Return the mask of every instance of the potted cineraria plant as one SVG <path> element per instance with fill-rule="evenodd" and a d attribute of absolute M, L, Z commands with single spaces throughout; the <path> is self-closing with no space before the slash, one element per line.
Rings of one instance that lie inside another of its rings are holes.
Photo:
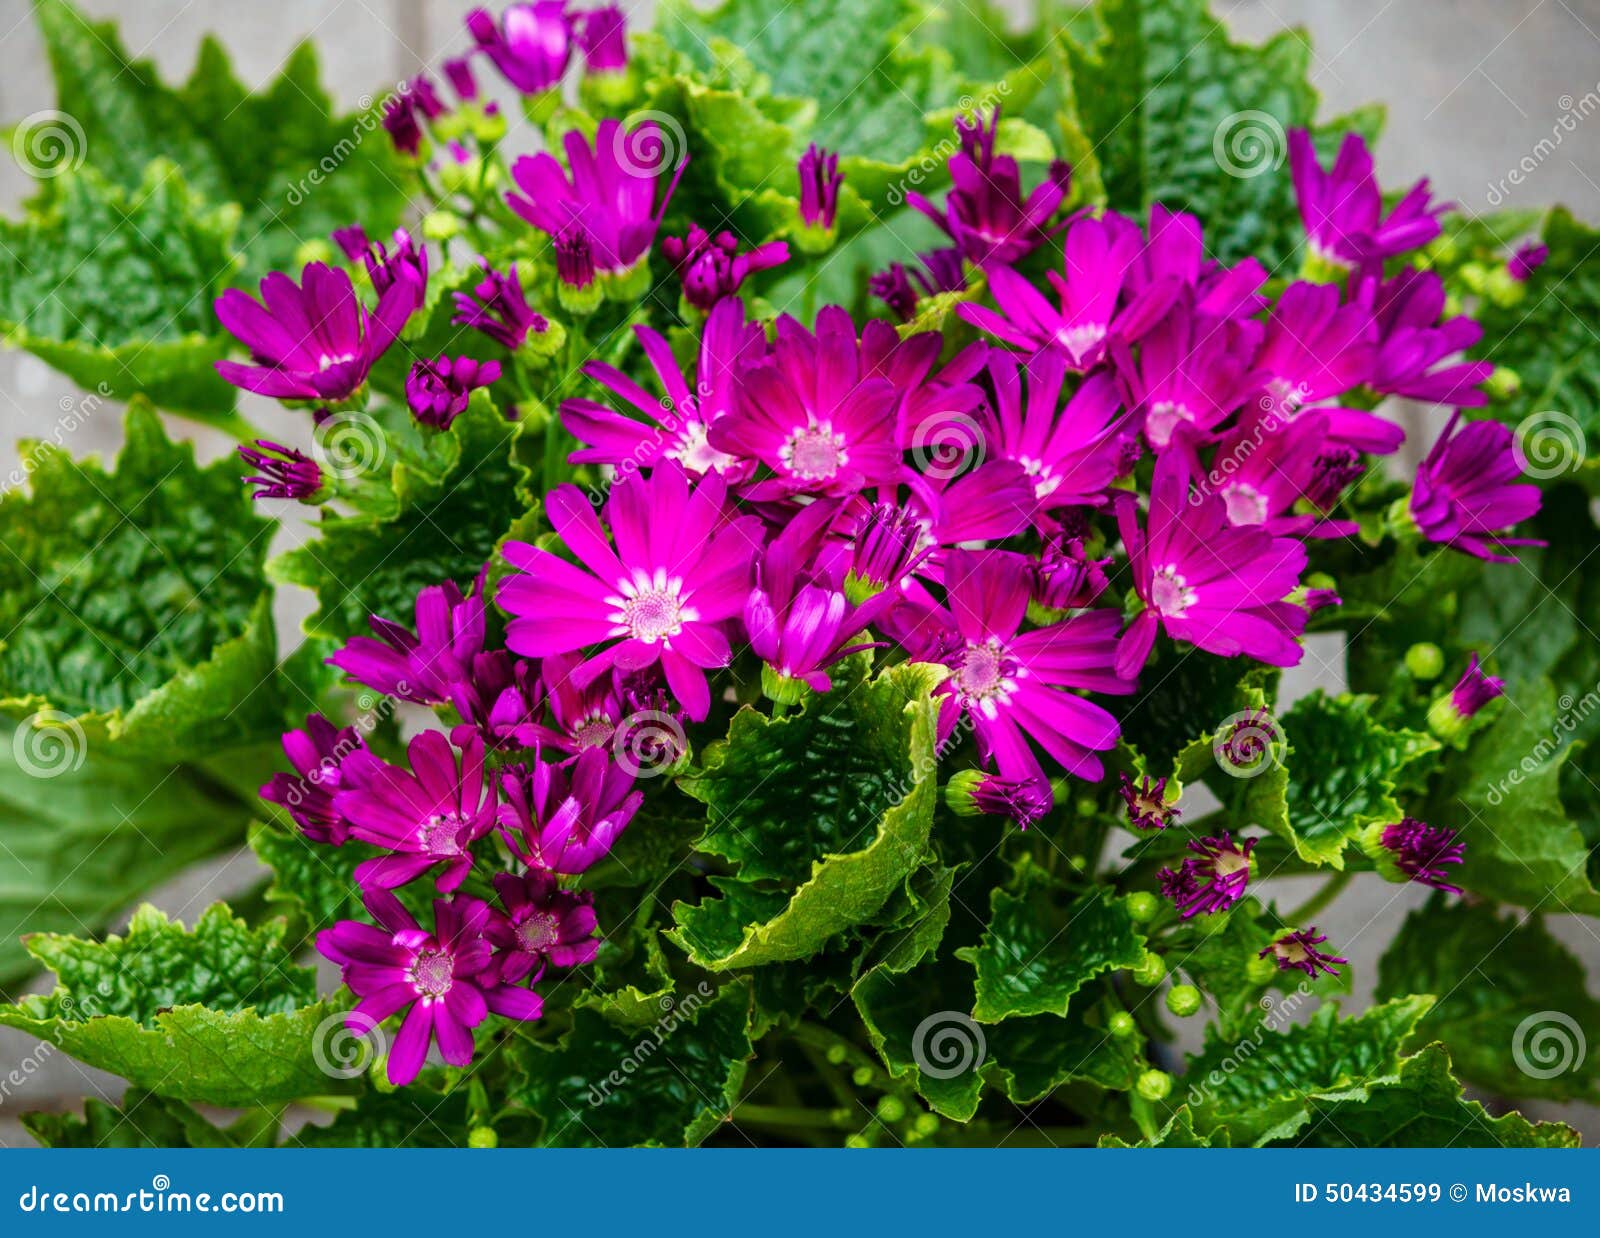
<path fill-rule="evenodd" d="M 1369 153 L 1378 115 L 1318 118 L 1299 41 L 1235 45 L 1196 0 L 1108 0 L 1006 35 L 985 8 L 930 23 L 911 0 L 664 7 L 654 31 L 627 30 L 620 10 L 544 2 L 469 14 L 461 52 L 348 117 L 333 113 L 306 48 L 272 85 L 247 93 L 213 44 L 176 88 L 62 0 L 34 0 L 60 91 L 57 109 L 17 130 L 40 192 L 0 245 L 0 311 L 13 341 L 129 411 L 116 464 L 79 460 L 45 423 L 0 511 L 0 688 L 11 730 L 0 790 L 6 984 L 49 968 L 56 985 L 0 1008 L 2 1022 L 129 1081 L 121 1102 L 28 1119 L 43 1144 L 1327 1144 L 1570 1145 L 1578 1133 L 1477 1101 L 1593 1098 L 1595 1002 L 1544 915 L 1597 915 L 1591 707 L 1599 662 L 1589 581 L 1596 236 L 1565 213 L 1465 216 L 1420 184 L 1385 194 Z M 1328 907 L 1354 888 L 1406 890 L 1412 908 L 1361 1007 Z M 164 877 L 246 839 L 267 873 L 189 926 L 133 903 Z M 201 466 L 157 414 L 193 419 L 237 439 L 237 457 Z M 1349 690 L 1282 691 L 1314 646 Z M 316 600 L 302 633 L 275 632 L 272 602 L 296 590 Z M 268 555 L 275 524 L 297 503 L 310 515 L 297 542 Z"/>

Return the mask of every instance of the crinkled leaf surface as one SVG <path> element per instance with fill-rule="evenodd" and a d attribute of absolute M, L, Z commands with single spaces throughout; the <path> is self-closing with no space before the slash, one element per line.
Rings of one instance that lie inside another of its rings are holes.
<path fill-rule="evenodd" d="M 932 819 L 935 763 L 933 752 L 934 707 L 929 694 L 942 672 L 922 664 L 891 668 L 870 681 L 838 682 L 833 692 L 809 698 L 802 712 L 773 720 L 751 709 L 735 715 L 727 741 L 706 752 L 702 772 L 679 785 L 707 805 L 707 828 L 696 847 L 734 862 L 738 878 L 721 882 L 723 897 L 673 908 L 678 928 L 671 936 L 702 966 L 721 969 L 803 958 L 819 949 L 827 938 L 878 911 L 898 883 L 923 860 Z"/>
<path fill-rule="evenodd" d="M 1145 953 L 1145 941 L 1121 902 L 1102 886 L 1068 900 L 1056 880 L 1025 856 L 1009 885 L 991 890 L 991 916 L 979 947 L 957 950 L 956 956 L 972 963 L 976 971 L 974 1017 L 981 1022 L 998 1022 L 1012 1017 L 1045 1014 L 1066 1016 L 1071 999 L 1090 978 L 1110 969 L 1137 965 Z"/>
<path fill-rule="evenodd" d="M 40 444 L 30 448 L 30 492 L 14 491 L 0 498 L 0 631 L 0 705 L 17 718 L 49 710 L 70 717 L 91 743 L 108 735 L 122 750 L 165 760 L 186 759 L 275 734 L 281 707 L 275 684 L 276 646 L 262 566 L 274 524 L 255 515 L 235 460 L 198 467 L 192 446 L 168 441 L 153 410 L 137 402 L 128 412 L 125 444 L 113 472 Z"/>
<path fill-rule="evenodd" d="M 137 911 L 125 935 L 97 943 L 63 935 L 36 935 L 27 941 L 30 953 L 58 976 L 55 990 L 0 1009 L 0 1023 L 48 1040 L 85 1063 L 118 1074 L 136 1085 L 176 1099 L 227 1106 L 243 1106 L 346 1090 L 352 1085 L 319 1066 L 319 1030 L 339 1017 L 335 1008 L 316 1001 L 314 970 L 296 965 L 282 944 L 282 922 L 253 931 L 219 903 L 207 910 L 191 932 L 148 905 Z"/>

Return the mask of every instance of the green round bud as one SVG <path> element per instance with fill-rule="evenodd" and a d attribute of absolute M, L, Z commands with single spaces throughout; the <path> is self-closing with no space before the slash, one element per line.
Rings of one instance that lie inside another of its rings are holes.
<path fill-rule="evenodd" d="M 941 1122 L 938 1116 L 930 1112 L 922 1112 L 917 1115 L 914 1121 L 913 1128 L 916 1134 L 925 1138 L 933 1135 L 941 1128 Z"/>
<path fill-rule="evenodd" d="M 425 239 L 437 242 L 445 242 L 460 234 L 464 228 L 464 222 L 455 212 L 441 209 L 427 213 L 421 223 L 421 232 Z"/>
<path fill-rule="evenodd" d="M 565 344 L 567 336 L 566 329 L 559 321 L 548 319 L 545 331 L 529 330 L 517 350 L 517 354 L 525 363 L 537 366 L 559 353 Z"/>
<path fill-rule="evenodd" d="M 1160 908 L 1160 900 L 1153 894 L 1147 891 L 1136 891 L 1126 896 L 1123 901 L 1125 909 L 1132 920 L 1138 923 L 1148 923 L 1155 917 Z"/>
<path fill-rule="evenodd" d="M 983 770 L 965 769 L 954 773 L 947 782 L 944 789 L 944 799 L 947 807 L 958 816 L 978 816 L 982 811 L 974 798 L 977 790 L 989 776 Z"/>
<path fill-rule="evenodd" d="M 1522 381 L 1518 372 L 1508 366 L 1496 366 L 1486 381 L 1485 388 L 1493 400 L 1504 400 L 1513 397 L 1521 390 Z"/>
<path fill-rule="evenodd" d="M 850 1123 L 854 1115 L 853 1110 L 846 1108 L 836 1108 L 829 1111 L 829 1121 L 838 1126 L 843 1126 Z"/>
<path fill-rule="evenodd" d="M 447 192 L 452 194 L 466 192 L 476 185 L 482 172 L 482 161 L 476 157 L 472 157 L 464 162 L 459 162 L 453 158 L 443 161 L 438 172 L 440 183 Z"/>
<path fill-rule="evenodd" d="M 336 261 L 333 248 L 327 241 L 318 238 L 303 242 L 296 249 L 293 261 L 294 266 L 302 267 L 313 262 L 331 264 Z"/>
<path fill-rule="evenodd" d="M 1467 720 L 1456 706 L 1452 693 L 1446 692 L 1431 703 L 1427 715 L 1427 722 L 1429 729 L 1436 737 L 1447 742 L 1452 742 L 1460 736 Z"/>
<path fill-rule="evenodd" d="M 886 1095 L 880 1099 L 876 1107 L 877 1116 L 884 1122 L 892 1124 L 901 1121 L 906 1115 L 906 1107 L 904 1103 L 898 1096 Z"/>
<path fill-rule="evenodd" d="M 1442 673 L 1445 663 L 1444 654 L 1438 645 L 1430 642 L 1422 642 L 1412 645 L 1407 649 L 1404 659 L 1406 668 L 1416 680 L 1432 680 Z"/>
<path fill-rule="evenodd" d="M 1461 282 L 1472 292 L 1480 294 L 1484 292 L 1489 273 L 1489 269 L 1481 262 L 1474 261 L 1463 264 L 1458 271 L 1458 276 Z"/>
<path fill-rule="evenodd" d="M 1525 285 L 1513 278 L 1506 265 L 1498 265 L 1490 271 L 1485 282 L 1484 291 L 1485 296 L 1498 306 L 1507 307 L 1515 304 L 1526 296 Z"/>
<path fill-rule="evenodd" d="M 498 1147 L 498 1137 L 496 1132 L 492 1127 L 482 1126 L 475 1126 L 469 1131 L 468 1144 L 470 1148 L 492 1149 Z"/>
<path fill-rule="evenodd" d="M 1136 1020 L 1124 1010 L 1113 1013 L 1108 1021 L 1108 1030 L 1112 1036 L 1123 1038 L 1133 1035 L 1137 1029 Z"/>
<path fill-rule="evenodd" d="M 825 253 L 833 247 L 837 238 L 837 229 L 808 224 L 804 224 L 789 234 L 798 251 L 809 256 L 815 256 Z"/>
<path fill-rule="evenodd" d="M 1336 590 L 1337 583 L 1334 577 L 1325 572 L 1312 572 L 1305 579 L 1305 586 L 1310 589 Z"/>
<path fill-rule="evenodd" d="M 843 1064 L 847 1058 L 848 1052 L 843 1044 L 833 1044 L 827 1050 L 825 1056 L 827 1062 L 835 1066 Z"/>
<path fill-rule="evenodd" d="M 1162 957 L 1147 949 L 1141 962 L 1130 970 L 1134 981 L 1144 987 L 1155 987 L 1166 977 L 1167 967 Z"/>
<path fill-rule="evenodd" d="M 1188 984 L 1178 984 L 1171 987 L 1166 993 L 1165 1002 L 1169 1011 L 1179 1017 L 1190 1017 L 1201 1008 L 1202 997 L 1198 988 Z"/>
<path fill-rule="evenodd" d="M 492 113 L 480 108 L 475 108 L 471 114 L 470 121 L 473 134 L 482 146 L 491 146 L 503 139 L 507 131 L 508 125 L 504 112 L 498 110 Z"/>
<path fill-rule="evenodd" d="M 866 1087 L 873 1081 L 874 1073 L 871 1067 L 863 1065 L 856 1068 L 852 1073 L 852 1082 L 859 1087 Z"/>
<path fill-rule="evenodd" d="M 643 299 L 650 289 L 651 275 L 647 258 L 640 258 L 627 270 L 617 273 L 606 273 L 599 278 L 608 299 L 625 304 L 631 305 Z"/>
<path fill-rule="evenodd" d="M 1148 1101 L 1154 1102 L 1162 1100 L 1170 1094 L 1173 1084 L 1173 1077 L 1164 1071 L 1153 1069 L 1142 1073 L 1136 1083 L 1136 1090 L 1139 1096 Z"/>
<path fill-rule="evenodd" d="M 1082 873 L 1088 869 L 1089 865 L 1088 858 L 1082 854 L 1071 854 L 1066 860 L 1067 865 L 1075 872 Z"/>
<path fill-rule="evenodd" d="M 1260 985 L 1268 983 L 1279 970 L 1278 965 L 1270 955 L 1265 957 L 1251 957 L 1246 964 L 1245 973 L 1247 980 L 1254 984 Z"/>
<path fill-rule="evenodd" d="M 868 1140 L 864 1135 L 858 1134 L 850 1134 L 844 1141 L 844 1147 L 854 1149 L 865 1149 L 871 1146 Z"/>
<path fill-rule="evenodd" d="M 576 316 L 586 317 L 594 313 L 604 300 L 604 291 L 599 280 L 595 279 L 585 285 L 579 286 L 558 279 L 556 287 L 557 300 L 564 310 Z"/>

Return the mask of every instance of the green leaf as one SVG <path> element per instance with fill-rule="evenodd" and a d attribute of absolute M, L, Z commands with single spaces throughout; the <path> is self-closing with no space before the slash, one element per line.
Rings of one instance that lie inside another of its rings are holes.
<path fill-rule="evenodd" d="M 1312 51 L 1299 31 L 1284 31 L 1260 46 L 1236 45 L 1202 0 L 1102 0 L 1095 9 L 1100 29 L 1095 39 L 1067 36 L 1066 52 L 1079 118 L 1091 144 L 1111 207 L 1141 215 L 1154 202 L 1195 213 L 1204 225 L 1209 254 L 1226 263 L 1254 255 L 1272 270 L 1293 256 L 1303 240 L 1287 165 L 1286 131 L 1294 127 L 1310 127 L 1322 158 L 1331 156 L 1343 128 L 1355 128 L 1374 137 L 1382 115 L 1373 109 L 1323 126 L 1313 126 L 1318 97 L 1307 81 Z"/>
<path fill-rule="evenodd" d="M 1519 390 L 1507 400 L 1491 405 L 1492 414 L 1513 427 L 1527 423 L 1529 458 L 1541 468 L 1539 476 L 1576 476 L 1592 493 L 1600 483 L 1600 363 L 1595 360 L 1591 327 L 1600 315 L 1600 234 L 1558 207 L 1545 219 L 1541 237 L 1550 250 L 1547 261 L 1521 286 L 1522 295 L 1503 305 L 1486 300 L 1473 311 L 1485 331 L 1473 354 L 1514 370 L 1521 381 Z M 1521 234 L 1505 235 L 1502 259 Z"/>
<path fill-rule="evenodd" d="M 322 514 L 317 537 L 271 560 L 267 571 L 273 580 L 313 589 L 320 607 L 306 622 L 306 632 L 339 640 L 366 630 L 370 614 L 409 622 L 419 590 L 451 579 L 466 588 L 532 504 L 525 491 L 528 475 L 513 458 L 518 426 L 503 419 L 486 393 L 480 391 L 443 438 L 455 446 L 438 449 L 447 463 L 442 474 L 403 458 L 391 466 L 392 484 L 399 510 L 385 516 Z"/>
<path fill-rule="evenodd" d="M 256 808 L 200 764 L 170 764 L 125 758 L 113 744 L 90 744 L 70 730 L 30 731 L 0 718 L 0 987 L 13 985 L 36 969 L 18 939 L 23 931 L 101 931 L 141 895 L 199 861 L 238 844 Z M 257 782 L 270 766 L 270 754 L 236 750 L 223 758 Z"/>
<path fill-rule="evenodd" d="M 248 1110 L 227 1127 L 218 1127 L 187 1104 L 132 1087 L 116 1106 L 93 1098 L 86 1099 L 82 1118 L 70 1113 L 41 1112 L 23 1115 L 22 1124 L 42 1146 L 52 1148 L 225 1148 L 270 1147 L 275 1144 L 281 1112 L 277 1107 L 261 1106 Z"/>
<path fill-rule="evenodd" d="M 1102 1147 L 1121 1148 L 1141 1147 L 1196 1148 L 1229 1147 L 1227 1132 L 1224 1128 L 1209 1135 L 1196 1132 L 1193 1116 L 1187 1105 L 1180 1105 L 1155 1138 L 1142 1140 L 1134 1144 L 1130 1144 L 1114 1135 L 1103 1136 L 1098 1145 Z"/>
<path fill-rule="evenodd" d="M 215 372 L 214 362 L 227 354 L 228 342 L 212 312 L 213 299 L 227 286 L 234 264 L 229 246 L 239 218 L 235 206 L 207 207 L 170 163 L 160 162 L 125 189 L 108 182 L 90 167 L 60 177 L 43 209 L 16 222 L 0 220 L 0 329 L 9 344 L 26 349 L 67 375 L 89 394 L 61 411 L 53 432 L 54 445 L 102 409 L 103 401 L 144 394 L 164 407 L 234 431 L 241 425 L 233 415 L 236 391 Z"/>
<path fill-rule="evenodd" d="M 1025 855 L 1009 885 L 991 890 L 991 916 L 980 945 L 957 950 L 955 956 L 972 963 L 976 970 L 974 1018 L 990 1024 L 1018 1016 L 1045 1014 L 1066 1016 L 1071 999 L 1090 979 L 1110 969 L 1134 967 L 1145 955 L 1145 943 L 1123 905 L 1107 887 L 1097 887 L 1068 902 L 1060 885 Z"/>
<path fill-rule="evenodd" d="M 341 1014 L 315 999 L 315 971 L 295 965 L 282 943 L 282 922 L 253 931 L 218 903 L 207 910 L 191 932 L 146 904 L 136 912 L 126 934 L 97 943 L 63 935 L 36 935 L 26 941 L 30 953 L 58 976 L 56 989 L 0 1009 L 0 1023 L 47 1040 L 87 1064 L 123 1076 L 133 1085 L 181 1100 L 226 1106 L 244 1106 L 348 1090 L 350 1081 L 326 1066 L 326 1042 Z"/>
<path fill-rule="evenodd" d="M 1291 746 L 1288 762 L 1288 827 L 1284 834 L 1302 860 L 1344 868 L 1343 852 L 1357 833 L 1368 825 L 1397 823 L 1405 815 L 1394 794 L 1416 771 L 1410 768 L 1440 748 L 1429 735 L 1405 729 L 1390 729 L 1373 721 L 1373 698 L 1347 695 L 1332 696 L 1320 690 L 1301 698 L 1280 720 Z"/>
<path fill-rule="evenodd" d="M 738 869 L 737 879 L 718 882 L 725 896 L 672 909 L 679 928 L 669 935 L 700 965 L 715 970 L 803 958 L 819 949 L 826 939 L 877 912 L 904 877 L 923 861 L 932 820 L 935 777 L 933 738 L 935 710 L 929 694 L 942 673 L 936 668 L 910 663 L 885 671 L 867 683 L 836 682 L 833 692 L 811 696 L 802 712 L 773 720 L 751 709 L 736 714 L 727 740 L 705 752 L 702 772 L 679 785 L 707 805 L 708 826 L 697 848 L 730 859 Z"/>
<path fill-rule="evenodd" d="M 129 57 L 113 24 L 90 22 L 65 0 L 34 0 L 34 9 L 56 81 L 58 109 L 76 119 L 84 140 L 59 153 L 62 158 L 87 157 L 88 165 L 129 190 L 137 186 L 156 155 L 172 159 L 202 198 L 219 206 L 236 202 L 242 213 L 240 232 L 251 277 L 291 265 L 298 246 L 309 240 L 325 240 L 332 229 L 360 220 L 372 235 L 382 236 L 397 225 L 409 197 L 409 184 L 379 123 L 378 106 L 369 102 L 357 113 L 337 115 L 320 81 L 317 56 L 310 42 L 296 48 L 278 76 L 261 90 L 250 94 L 235 76 L 224 50 L 211 38 L 204 41 L 189 81 L 176 90 L 161 81 L 151 63 Z"/>
<path fill-rule="evenodd" d="M 341 1112 L 333 1122 L 325 1126 L 308 1125 L 283 1140 L 284 1147 L 326 1148 L 467 1148 L 470 1125 L 465 1086 L 441 1095 L 421 1086 L 411 1086 L 391 1092 L 370 1091 L 357 1098 L 353 1108 Z M 519 1139 L 518 1145 L 532 1141 Z"/>
<path fill-rule="evenodd" d="M 362 861 L 380 854 L 377 850 L 352 841 L 337 848 L 311 841 L 298 831 L 256 822 L 250 826 L 247 841 L 259 860 L 273 871 L 272 883 L 267 892 L 267 900 L 302 920 L 309 931 L 330 927 L 342 919 L 366 919 L 353 869 Z"/>
<path fill-rule="evenodd" d="M 1290 1136 L 1310 1121 L 1312 1095 L 1344 1093 L 1359 1094 L 1363 1086 L 1397 1071 L 1401 1046 L 1433 1004 L 1432 996 L 1409 996 L 1376 1006 L 1356 1018 L 1342 1019 L 1334 1002 L 1322 1005 L 1308 1024 L 1283 1028 L 1277 1025 L 1292 1015 L 1298 1003 L 1279 1002 L 1269 1018 L 1238 1040 L 1221 1036 L 1209 1028 L 1204 1052 L 1191 1058 L 1184 1077 L 1188 1090 L 1185 1099 L 1195 1114 L 1196 1128 L 1209 1132 L 1225 1127 L 1235 1144 L 1257 1144 Z"/>
<path fill-rule="evenodd" d="M 1286 1146 L 1386 1148 L 1391 1147 L 1482 1148 L 1577 1147 L 1582 1143 L 1580 1133 L 1561 1123 L 1529 1121 L 1514 1111 L 1494 1118 L 1477 1102 L 1464 1099 L 1461 1086 L 1450 1074 L 1450 1056 L 1442 1045 L 1433 1045 L 1400 1063 L 1397 1073 L 1350 1092 L 1308 1097 L 1309 1121 L 1304 1129 L 1280 1141 Z"/>
<path fill-rule="evenodd" d="M 679 1147 L 699 1145 L 724 1119 L 739 1094 L 752 1050 L 747 1032 L 751 992 L 743 982 L 715 988 L 708 983 L 680 995 L 673 1009 L 648 1028 L 618 1027 L 590 1008 L 575 1010 L 571 1031 L 553 1048 L 521 1042 L 516 1063 L 526 1074 L 514 1087 L 514 1098 L 543 1121 L 543 1144 L 551 1146 L 614 1147 L 641 1145 Z"/>
<path fill-rule="evenodd" d="M 1497 719 L 1472 739 L 1466 751 L 1447 763 L 1429 801 L 1425 817 L 1430 823 L 1458 829 L 1466 848 L 1464 862 L 1452 872 L 1452 880 L 1487 898 L 1545 911 L 1600 915 L 1600 897 L 1588 873 L 1591 849 L 1582 832 L 1569 819 L 1562 800 L 1562 773 L 1575 749 L 1564 741 L 1572 718 L 1572 697 L 1562 697 L 1559 711 L 1555 688 L 1546 679 L 1519 688 Z"/>
<path fill-rule="evenodd" d="M 1429 992 L 1439 1000 L 1416 1030 L 1416 1043 L 1443 1042 L 1462 1078 L 1504 1096 L 1565 1100 L 1594 1098 L 1600 1078 L 1600 1055 L 1588 1052 L 1585 1034 L 1600 1026 L 1600 1002 L 1588 995 L 1583 965 L 1534 919 L 1503 918 L 1488 904 L 1473 904 L 1436 897 L 1410 914 L 1381 960 L 1377 993 L 1380 998 L 1407 992 Z"/>
<path fill-rule="evenodd" d="M 170 442 L 150 407 L 138 401 L 128 409 L 125 444 L 114 472 L 37 445 L 28 450 L 32 487 L 0 497 L 0 537 L 9 552 L 0 563 L 0 707 L 16 717 L 35 716 L 42 725 L 63 726 L 90 743 L 107 736 L 124 751 L 159 759 L 180 759 L 277 734 L 282 708 L 274 680 L 276 660 L 269 591 L 260 574 L 274 524 L 255 515 L 234 460 L 199 468 L 191 445 Z"/>
<path fill-rule="evenodd" d="M 1262 1013 L 1258 1003 L 1269 984 L 1254 982 L 1248 974 L 1260 951 L 1272 942 L 1276 934 L 1258 920 L 1259 906 L 1249 898 L 1231 910 L 1220 925 L 1205 924 L 1198 929 L 1199 937 L 1187 950 L 1175 942 L 1168 956 L 1173 966 L 1181 968 L 1193 982 L 1213 998 L 1218 1008 L 1217 1027 L 1223 1036 L 1239 1036 Z"/>

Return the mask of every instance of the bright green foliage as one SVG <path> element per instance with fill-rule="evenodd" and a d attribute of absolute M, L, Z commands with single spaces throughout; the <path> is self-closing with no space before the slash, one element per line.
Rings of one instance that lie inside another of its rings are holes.
<path fill-rule="evenodd" d="M 1440 896 L 1411 914 L 1383 957 L 1379 978 L 1379 997 L 1419 991 L 1435 993 L 1438 1001 L 1416 1030 L 1417 1044 L 1442 1041 L 1462 1078 L 1503 1095 L 1582 1099 L 1596 1096 L 1600 1059 L 1588 1050 L 1586 1038 L 1600 1023 L 1600 1004 L 1586 992 L 1584 967 L 1535 919 L 1502 918 L 1490 906 L 1453 903 Z"/>
<path fill-rule="evenodd" d="M 347 1090 L 349 1082 L 327 1066 L 328 1041 L 340 1016 L 335 1008 L 315 1001 L 314 971 L 296 965 L 281 945 L 282 923 L 252 931 L 219 903 L 206 912 L 191 931 L 148 906 L 139 909 L 125 935 L 97 943 L 66 936 L 42 935 L 28 939 L 29 952 L 58 976 L 55 990 L 0 1010 L 0 1023 L 51 1041 L 85 1063 L 119 1074 L 131 1083 L 175 1099 L 227 1106 L 243 1106 Z"/>

